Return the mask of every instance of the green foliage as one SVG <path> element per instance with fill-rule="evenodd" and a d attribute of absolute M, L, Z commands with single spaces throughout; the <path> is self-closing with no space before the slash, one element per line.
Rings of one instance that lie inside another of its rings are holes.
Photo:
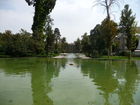
<path fill-rule="evenodd" d="M 14 34 L 10 31 L 9 30 L 4 32 L 5 33 L 0 33 L 0 55 L 2 55 L 2 57 L 6 55 L 8 55 L 12 57 L 18 57 L 35 56 L 51 56 L 56 55 L 56 51 L 55 47 L 56 43 L 56 37 L 53 30 L 52 30 L 51 26 L 46 27 L 46 31 L 45 35 L 47 36 L 45 41 L 42 41 L 34 39 L 31 34 L 26 31 L 22 29 L 21 29 L 20 33 Z M 67 50 L 67 45 L 66 38 L 62 38 L 57 44 L 59 49 L 58 48 L 57 53 L 60 52 L 66 52 Z M 43 46 L 45 47 L 42 47 Z"/>
<path fill-rule="evenodd" d="M 56 0 L 25 0 L 28 4 L 29 5 L 33 5 L 35 7 L 35 11 L 34 15 L 32 28 L 33 34 L 33 40 L 34 38 L 33 44 L 35 49 L 33 50 L 35 50 L 37 54 L 41 54 L 45 53 L 45 46 L 46 46 L 44 42 L 45 38 L 44 30 L 46 23 L 47 22 L 48 22 L 49 15 L 54 7 L 56 2 Z"/>
<path fill-rule="evenodd" d="M 101 33 L 104 37 L 106 43 L 106 47 L 108 51 L 108 56 L 112 55 L 112 45 L 115 38 L 116 35 L 117 37 L 118 31 L 117 26 L 117 22 L 116 24 L 113 20 L 106 19 L 102 22 L 101 27 Z"/>
<path fill-rule="evenodd" d="M 52 56 L 58 54 L 60 52 L 66 52 L 67 42 L 66 43 L 66 38 L 59 38 L 61 37 L 59 29 L 57 27 L 54 31 L 52 28 L 53 22 L 52 22 L 53 20 L 48 14 L 45 27 L 43 34 L 44 34 L 45 40 L 41 40 L 35 37 L 34 34 L 31 34 L 26 31 L 22 29 L 21 29 L 20 33 L 14 34 L 13 35 L 11 31 L 7 31 L 4 33 L 0 33 L 0 55 L 9 55 L 14 57 L 35 56 Z"/>
<path fill-rule="evenodd" d="M 1 35 L 0 36 L 0 47 L 1 45 L 0 51 L 4 53 L 3 54 L 9 55 L 12 56 L 18 56 L 16 57 L 21 56 L 28 56 L 32 54 L 33 54 L 34 51 L 32 49 L 32 44 L 30 44 L 34 41 L 33 40 L 30 33 L 25 32 L 27 31 L 21 30 L 21 33 L 16 34 L 12 34 L 12 32 L 11 31 L 7 31 Z"/>
<path fill-rule="evenodd" d="M 83 54 L 84 53 L 88 56 L 90 56 L 91 49 L 89 36 L 88 36 L 86 32 L 82 37 L 81 44 Z"/>
<path fill-rule="evenodd" d="M 49 17 L 51 16 L 48 16 L 48 20 L 46 25 L 45 28 L 46 37 L 45 46 L 46 54 L 49 55 L 50 53 L 54 53 L 54 48 L 55 36 L 51 26 L 53 23 L 52 22 L 53 20 Z"/>
<path fill-rule="evenodd" d="M 52 29 L 53 21 L 52 23 L 53 19 L 52 20 L 50 16 L 49 16 L 48 15 L 47 22 L 45 28 L 45 34 L 46 38 L 45 45 L 46 54 L 48 55 L 57 54 L 60 52 L 66 52 L 67 42 L 66 43 L 66 39 L 64 36 L 61 40 L 61 36 L 59 28 L 55 28 L 54 30 Z"/>
<path fill-rule="evenodd" d="M 55 28 L 54 32 L 55 38 L 55 53 L 59 53 L 60 51 L 60 44 L 59 41 L 60 43 L 60 38 L 61 36 L 59 28 Z"/>
<path fill-rule="evenodd" d="M 66 38 L 64 37 L 62 38 L 60 44 L 61 42 L 61 46 L 60 50 L 62 53 L 66 53 L 67 51 L 68 43 L 66 42 Z"/>
<path fill-rule="evenodd" d="M 94 57 L 98 57 L 102 55 L 106 54 L 107 50 L 108 51 L 108 55 L 111 55 L 112 53 L 112 48 L 115 36 L 116 36 L 118 32 L 117 25 L 115 22 L 107 18 L 101 23 L 103 24 L 99 25 L 99 23 L 92 31 L 91 29 L 90 36 L 86 35 L 88 34 L 84 34 L 82 37 L 81 44 L 82 48 L 82 52 L 89 56 Z M 114 47 L 116 47 L 115 44 L 114 42 Z"/>
<path fill-rule="evenodd" d="M 32 45 L 33 54 L 37 55 L 41 55 L 45 54 L 45 42 L 44 41 L 40 41 L 33 38 L 32 37 L 31 47 Z"/>
<path fill-rule="evenodd" d="M 136 27 L 137 25 L 135 19 L 135 15 L 132 14 L 132 10 L 130 8 L 129 10 L 129 5 L 125 5 L 124 8 L 124 10 L 122 10 L 120 24 L 120 30 L 127 38 L 127 47 L 130 52 L 130 56 L 131 56 L 131 52 L 135 50 L 136 49 L 138 44 L 137 45 L 138 41 L 135 35 L 136 33 Z"/>
<path fill-rule="evenodd" d="M 118 55 L 120 50 L 119 48 L 120 42 L 118 40 L 114 40 L 113 44 L 112 45 L 112 52 L 114 52 L 113 56 L 114 55 Z"/>
<path fill-rule="evenodd" d="M 104 54 L 105 52 L 105 44 L 104 35 L 101 34 L 101 25 L 97 24 L 99 25 L 96 25 L 94 29 L 90 31 L 90 36 L 91 50 L 91 56 L 93 57 L 97 57 Z"/>
<path fill-rule="evenodd" d="M 67 44 L 66 52 L 69 53 L 75 53 L 76 52 L 75 45 L 72 43 L 68 43 L 70 44 Z"/>
<path fill-rule="evenodd" d="M 134 35 L 133 37 L 132 35 L 132 46 L 131 51 L 134 52 L 137 48 L 139 43 L 139 39 Z"/>
<path fill-rule="evenodd" d="M 33 5 L 35 7 L 35 11 L 32 28 L 33 34 L 34 37 L 39 40 L 44 40 L 44 35 L 43 33 L 45 24 L 46 24 L 47 17 L 51 12 L 55 5 L 56 0 L 26 0 L 26 1 L 29 5 Z"/>
<path fill-rule="evenodd" d="M 74 43 L 75 48 L 74 52 L 79 53 L 81 52 L 81 40 L 78 38 Z"/>

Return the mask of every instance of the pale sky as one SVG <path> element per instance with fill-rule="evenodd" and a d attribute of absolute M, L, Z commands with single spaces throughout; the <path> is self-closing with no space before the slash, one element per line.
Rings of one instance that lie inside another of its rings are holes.
<path fill-rule="evenodd" d="M 99 6 L 93 7 L 94 3 L 93 4 L 94 0 L 57 0 L 56 5 L 54 9 L 51 14 L 51 16 L 54 20 L 54 23 L 53 28 L 57 27 L 58 29 L 59 27 L 62 37 L 66 37 L 68 42 L 72 42 L 76 40 L 79 36 L 79 39 L 85 32 L 89 33 L 91 29 L 93 29 L 94 28 L 96 24 L 100 24 L 102 20 L 106 17 L 106 13 L 103 8 Z M 16 33 L 22 28 L 26 30 L 31 32 L 31 27 L 33 22 L 34 8 L 30 6 L 30 8 L 25 1 L 26 0 L 0 0 L 0 32 L 4 32 L 6 30 L 10 30 Z M 114 8 L 112 11 L 112 19 L 117 22 L 119 22 L 120 14 L 120 12 L 125 4 L 129 4 L 132 9 L 134 14 L 136 14 L 136 22 L 137 20 L 139 27 L 140 25 L 140 11 L 139 13 L 140 5 L 140 0 L 125 0 L 120 6 L 120 8 Z M 119 0 L 121 1 L 123 0 Z"/>

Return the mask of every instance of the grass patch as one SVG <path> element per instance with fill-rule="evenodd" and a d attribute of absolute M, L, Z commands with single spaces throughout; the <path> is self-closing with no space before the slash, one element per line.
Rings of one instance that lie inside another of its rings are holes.
<path fill-rule="evenodd" d="M 0 58 L 10 58 L 12 56 L 6 55 L 0 55 Z"/>
<path fill-rule="evenodd" d="M 126 56 L 109 56 L 111 57 L 106 56 L 102 56 L 99 58 L 94 58 L 96 59 L 109 60 L 128 60 L 130 59 Z M 140 60 L 140 57 L 132 57 L 131 60 Z"/>
<path fill-rule="evenodd" d="M 60 54 L 51 53 L 47 54 L 49 55 L 45 54 L 33 55 L 31 54 L 27 56 L 12 56 L 1 54 L 0 53 L 0 58 L 17 58 L 30 57 L 49 57 L 47 58 L 58 56 Z"/>

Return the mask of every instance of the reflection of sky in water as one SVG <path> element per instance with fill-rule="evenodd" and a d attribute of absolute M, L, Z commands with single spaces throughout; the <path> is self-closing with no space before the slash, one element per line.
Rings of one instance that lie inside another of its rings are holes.
<path fill-rule="evenodd" d="M 70 54 L 65 57 L 68 58 L 72 58 L 72 59 L 58 59 L 36 58 L 10 59 L 0 59 L 0 105 L 140 105 L 140 99 L 139 101 L 140 93 L 140 74 L 139 61 L 134 62 L 126 61 L 106 61 L 74 59 L 73 58 L 77 58 L 74 54 Z"/>
<path fill-rule="evenodd" d="M 118 83 L 121 85 L 125 85 L 126 80 L 124 79 L 118 79 Z"/>
<path fill-rule="evenodd" d="M 34 103 L 30 100 L 33 100 L 32 97 L 31 79 L 31 75 L 27 73 L 28 74 L 20 75 L 14 75 L 10 76 L 9 74 L 0 73 L 0 105 L 31 105 Z"/>
<path fill-rule="evenodd" d="M 98 100 L 102 99 L 102 97 L 99 97 L 98 92 L 96 90 L 97 87 L 92 83 L 91 85 L 91 79 L 87 77 L 83 77 L 83 74 L 81 74 L 80 69 L 80 67 L 75 66 L 75 64 L 71 66 L 70 63 L 73 63 L 70 61 L 68 61 L 66 65 L 68 66 L 63 70 L 60 73 L 59 77 L 52 79 L 51 85 L 52 83 L 52 89 L 53 91 L 48 94 L 54 101 L 54 105 L 92 105 L 92 103 L 104 104 Z M 71 55 L 68 57 L 72 56 L 73 57 L 75 56 Z M 95 100 L 96 98 L 96 102 Z"/>

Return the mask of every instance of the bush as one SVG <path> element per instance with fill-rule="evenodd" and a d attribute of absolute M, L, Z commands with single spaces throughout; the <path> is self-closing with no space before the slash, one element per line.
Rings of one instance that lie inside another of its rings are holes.
<path fill-rule="evenodd" d="M 122 51 L 117 54 L 120 56 L 128 56 L 129 54 L 129 52 L 127 51 Z"/>
<path fill-rule="evenodd" d="M 34 49 L 33 44 L 35 43 L 31 36 L 32 35 L 30 35 L 26 33 L 22 34 L 24 33 L 12 34 L 11 31 L 6 31 L 6 32 L 0 35 L 0 52 L 6 55 L 8 55 L 16 57 L 21 57 L 34 55 L 34 53 L 35 53 L 33 49 Z"/>

